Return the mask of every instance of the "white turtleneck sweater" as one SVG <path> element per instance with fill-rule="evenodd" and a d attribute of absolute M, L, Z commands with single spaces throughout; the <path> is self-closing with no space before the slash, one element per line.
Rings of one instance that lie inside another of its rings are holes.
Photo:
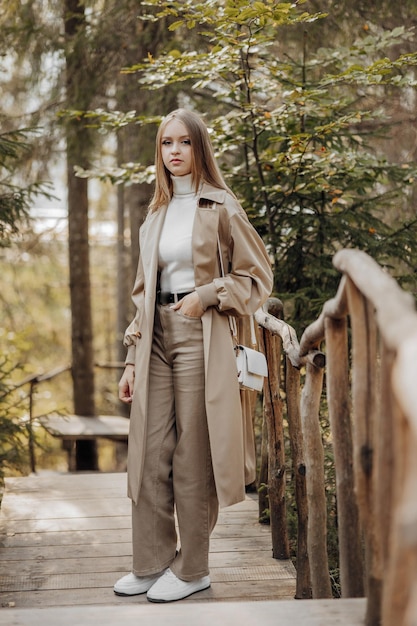
<path fill-rule="evenodd" d="M 191 291 L 195 288 L 194 271 L 192 255 L 192 232 L 194 219 L 197 206 L 197 195 L 192 187 L 191 174 L 179 177 L 172 176 L 173 188 L 173 195 L 167 210 L 159 242 L 159 253 L 160 287 L 162 291 L 174 293 L 178 293 Z"/>

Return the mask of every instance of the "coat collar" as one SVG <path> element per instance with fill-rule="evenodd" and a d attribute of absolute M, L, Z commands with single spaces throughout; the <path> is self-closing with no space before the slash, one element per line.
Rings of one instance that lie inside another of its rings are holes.
<path fill-rule="evenodd" d="M 200 201 L 203 199 L 208 200 L 212 202 L 223 204 L 225 200 L 227 193 L 226 189 L 220 189 L 211 185 L 207 183 L 203 183 L 202 188 L 200 194 Z"/>

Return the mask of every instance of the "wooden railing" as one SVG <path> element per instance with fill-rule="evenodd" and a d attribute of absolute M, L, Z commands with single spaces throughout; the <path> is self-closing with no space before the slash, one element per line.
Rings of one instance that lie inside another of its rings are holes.
<path fill-rule="evenodd" d="M 45 382 L 52 380 L 64 373 L 71 371 L 71 365 L 67 364 L 55 368 L 47 372 L 31 374 L 12 387 L 15 391 L 28 386 L 27 398 L 28 406 L 28 420 L 27 427 L 30 471 L 35 474 L 37 469 L 36 458 L 36 447 L 35 424 L 38 425 L 40 416 L 36 416 L 34 408 L 34 400 L 36 393 L 39 384 Z M 102 369 L 122 370 L 124 366 L 123 362 L 98 362 L 94 364 L 95 368 Z"/>
<path fill-rule="evenodd" d="M 337 296 L 325 303 L 320 317 L 307 328 L 299 341 L 294 330 L 282 318 L 282 302 L 272 298 L 255 316 L 261 330 L 261 344 L 267 356 L 269 369 L 263 393 L 265 444 L 262 472 L 266 477 L 268 502 L 260 492 L 260 511 L 268 507 L 271 515 L 273 554 L 274 558 L 289 558 L 285 507 L 287 486 L 283 415 L 287 422 L 298 524 L 296 559 L 297 579 L 296 598 L 331 598 L 332 590 L 328 563 L 324 457 L 320 416 L 324 396 L 326 400 L 335 464 L 341 595 L 345 598 L 367 596 L 366 625 L 413 626 L 417 623 L 417 317 L 413 298 L 401 289 L 395 280 L 362 251 L 341 249 L 334 257 L 334 265 L 342 274 Z M 33 421 L 33 393 L 36 385 L 69 369 L 64 367 L 42 375 L 31 376 L 19 385 L 30 384 L 30 416 Z M 33 440 L 31 456 L 34 467 Z M 120 368 L 121 363 L 107 365 Z"/>
<path fill-rule="evenodd" d="M 366 625 L 409 626 L 417 623 L 417 318 L 413 298 L 369 256 L 359 250 L 341 250 L 334 256 L 334 266 L 343 274 L 336 297 L 326 303 L 319 318 L 304 331 L 299 344 L 294 331 L 269 310 L 278 303 L 272 301 L 255 315 L 263 330 L 265 349 L 271 366 L 272 341 L 279 335 L 286 355 L 284 389 L 298 514 L 297 597 L 323 598 L 332 596 L 328 565 L 326 539 L 326 508 L 322 435 L 319 422 L 320 402 L 322 398 L 324 371 L 326 376 L 325 389 L 335 463 L 341 592 L 342 597 L 367 596 Z M 269 474 L 268 481 L 272 528 L 283 523 L 274 517 L 274 501 L 282 497 L 286 486 L 281 436 L 269 442 Z M 283 428 L 279 422 L 281 407 L 272 411 L 267 406 L 281 404 L 276 378 L 281 368 L 277 364 L 264 386 L 265 417 L 269 436 Z M 300 367 L 305 371 L 304 384 L 300 387 Z M 278 534 L 276 542 L 285 542 L 287 537 Z M 275 545 L 274 553 L 279 554 L 281 546 Z"/>
<path fill-rule="evenodd" d="M 68 365 L 64 365 L 47 372 L 32 374 L 26 377 L 13 387 L 14 391 L 28 386 L 28 392 L 27 396 L 28 400 L 28 438 L 29 460 L 31 472 L 36 472 L 36 457 L 35 453 L 36 443 L 36 439 L 34 431 L 34 424 L 35 420 L 34 411 L 34 400 L 36 389 L 39 383 L 51 380 L 65 372 L 69 371 L 72 367 Z"/>

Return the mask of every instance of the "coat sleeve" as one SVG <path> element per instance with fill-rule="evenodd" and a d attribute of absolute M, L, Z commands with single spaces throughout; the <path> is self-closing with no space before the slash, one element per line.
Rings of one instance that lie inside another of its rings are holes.
<path fill-rule="evenodd" d="M 136 308 L 136 315 L 125 331 L 123 343 L 126 348 L 127 346 L 127 353 L 125 361 L 125 364 L 135 364 L 135 355 L 137 339 L 141 337 L 141 332 L 140 321 L 142 317 L 143 304 L 144 300 L 144 278 L 141 258 L 139 258 L 138 268 L 135 282 L 132 294 L 132 299 Z"/>
<path fill-rule="evenodd" d="M 214 279 L 211 283 L 196 288 L 204 310 L 210 306 L 217 306 L 218 310 L 231 315 L 242 316 L 253 314 L 267 299 L 272 291 L 273 283 L 273 277 L 271 265 L 265 245 L 255 229 L 251 224 L 244 210 L 235 202 L 232 211 L 227 210 L 228 231 L 226 237 L 220 236 L 225 275 Z"/>

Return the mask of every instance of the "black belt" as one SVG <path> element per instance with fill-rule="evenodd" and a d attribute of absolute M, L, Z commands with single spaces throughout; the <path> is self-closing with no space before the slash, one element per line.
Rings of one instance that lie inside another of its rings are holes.
<path fill-rule="evenodd" d="M 190 293 L 192 293 L 191 291 L 178 293 L 174 293 L 159 291 L 157 291 L 156 299 L 158 304 L 163 305 L 171 304 L 176 303 L 184 297 Z"/>

